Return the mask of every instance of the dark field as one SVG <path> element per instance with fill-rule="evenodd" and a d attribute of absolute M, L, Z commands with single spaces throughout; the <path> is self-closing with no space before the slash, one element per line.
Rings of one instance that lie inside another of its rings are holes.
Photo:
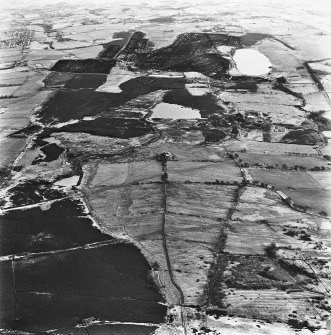
<path fill-rule="evenodd" d="M 31 164 L 35 164 L 41 162 L 49 162 L 58 159 L 58 158 L 64 150 L 64 149 L 60 147 L 57 144 L 53 143 L 49 143 L 51 144 L 47 144 L 40 149 L 45 155 L 46 156 L 42 158 L 38 158 Z"/>
<path fill-rule="evenodd" d="M 90 335 L 146 335 L 153 334 L 157 327 L 147 326 L 134 325 L 124 324 L 112 324 L 110 325 L 93 325 L 85 328 L 87 329 L 77 328 L 65 329 L 61 331 L 57 332 L 57 334 L 63 334 L 82 335 L 86 335 L 86 329 Z"/>
<path fill-rule="evenodd" d="M 45 87 L 62 88 L 69 88 L 73 89 L 86 88 L 93 88 L 95 89 L 105 83 L 108 75 L 101 73 L 78 73 L 78 74 L 71 72 L 52 72 L 44 79 Z"/>
<path fill-rule="evenodd" d="M 112 60 L 98 59 L 90 59 L 78 60 L 64 59 L 58 61 L 51 69 L 51 71 L 63 72 L 82 73 L 101 73 L 108 74 L 112 68 L 116 65 L 116 62 Z"/>
<path fill-rule="evenodd" d="M 120 40 L 116 40 L 110 41 L 110 42 L 103 45 L 103 50 L 99 53 L 98 58 L 105 59 L 113 59 L 119 52 L 122 49 L 129 39 L 134 32 L 134 30 L 128 30 L 130 31 L 125 31 L 114 33 L 113 36 L 114 39 L 121 38 Z"/>
<path fill-rule="evenodd" d="M 1 255 L 26 252 L 47 252 L 43 254 L 34 254 L 11 261 L 1 261 L 1 291 L 0 328 L 37 332 L 67 327 L 72 327 L 90 317 L 108 321 L 123 321 L 151 323 L 163 322 L 167 307 L 158 303 L 163 300 L 149 276 L 150 266 L 137 248 L 129 244 L 118 243 L 111 237 L 92 227 L 92 221 L 84 215 L 80 203 L 66 199 L 52 204 L 51 209 L 43 211 L 39 208 L 31 208 L 25 211 L 12 211 L 1 219 Z M 83 245 L 100 242 L 92 248 Z M 99 334 L 99 328 L 94 328 L 95 334 Z M 149 334 L 145 328 L 141 334 Z M 120 327 L 117 331 L 125 331 Z"/>
<path fill-rule="evenodd" d="M 273 36 L 269 34 L 257 33 L 246 33 L 245 35 L 241 36 L 240 37 L 240 42 L 245 46 L 251 46 L 260 41 L 267 38 L 273 38 Z"/>
<path fill-rule="evenodd" d="M 84 132 L 89 133 L 95 135 L 112 137 L 123 138 L 128 138 L 142 136 L 152 131 L 152 128 L 150 124 L 144 120 L 136 119 L 114 118 L 105 118 L 101 117 L 94 120 L 88 121 L 81 121 L 77 123 L 68 125 L 63 127 L 59 129 L 59 131 L 70 132 Z"/>
<path fill-rule="evenodd" d="M 28 205 L 44 201 L 50 200 L 57 199 L 64 196 L 64 193 L 59 190 L 52 189 L 52 183 L 50 182 L 38 180 L 27 180 L 20 183 L 10 189 L 8 193 L 9 198 L 12 203 L 13 207 Z"/>
<path fill-rule="evenodd" d="M 67 82 L 66 83 L 64 87 L 67 88 L 72 89 L 91 88 L 95 89 L 102 85 L 106 82 L 107 78 L 107 74 L 99 74 L 81 73 L 83 74 L 78 74 L 73 77 L 72 79 Z"/>
<path fill-rule="evenodd" d="M 12 273 L 11 262 L 3 262 L 2 266 L 6 266 L 0 273 L 7 279 L 3 282 L 8 283 L 6 294 L 1 296 L 1 305 L 7 307 L 1 317 L 1 328 L 10 328 L 20 330 L 37 332 L 66 327 L 71 327 L 91 316 L 105 320 L 112 321 L 149 322 L 154 323 L 163 322 L 167 307 L 158 303 L 162 299 L 153 286 L 148 283 L 147 274 L 149 267 L 147 263 L 135 247 L 128 245 L 116 244 L 92 249 L 71 251 L 45 256 L 37 256 L 32 259 L 15 261 L 15 279 L 18 309 L 13 308 L 13 292 L 9 292 L 13 285 L 10 279 Z M 15 320 L 11 319 L 11 315 L 15 315 Z"/>
<path fill-rule="evenodd" d="M 74 73 L 62 72 L 52 72 L 42 81 L 44 82 L 46 87 L 62 87 L 71 79 L 76 75 Z"/>
<path fill-rule="evenodd" d="M 240 39 L 234 36 L 218 34 L 200 33 L 185 33 L 177 36 L 176 40 L 171 45 L 155 50 L 137 54 L 136 59 L 137 66 L 142 69 L 154 69 L 176 71 L 197 71 L 213 78 L 221 78 L 229 67 L 229 60 L 221 56 L 216 50 L 216 46 L 221 45 L 240 45 Z M 140 38 L 140 42 L 137 42 L 137 36 L 132 36 L 131 39 L 135 38 L 135 48 L 131 47 L 132 51 L 139 49 L 141 42 L 146 34 L 143 34 Z"/>
<path fill-rule="evenodd" d="M 283 143 L 299 144 L 306 145 L 320 145 L 327 142 L 326 138 L 325 138 L 318 132 L 314 130 L 310 129 L 301 129 L 299 130 L 295 130 L 291 131 L 282 138 L 281 141 Z"/>
<path fill-rule="evenodd" d="M 49 210 L 43 211 L 38 207 L 30 208 L 26 210 L 13 210 L 4 215 L 0 218 L 1 236 L 1 255 L 17 254 L 25 252 L 41 252 L 69 248 L 90 243 L 108 240 L 113 240 L 110 236 L 103 234 L 97 229 L 92 226 L 92 221 L 82 213 L 83 208 L 80 202 L 64 199 L 53 203 Z"/>
<path fill-rule="evenodd" d="M 108 45 L 104 46 L 104 50 L 103 50 L 99 53 L 98 58 L 102 59 L 106 59 L 110 60 L 114 58 L 122 48 L 122 46 L 117 44 L 110 44 Z"/>
<path fill-rule="evenodd" d="M 74 91 L 66 89 L 57 91 L 55 95 L 50 98 L 43 106 L 42 110 L 38 114 L 42 122 L 47 123 L 54 121 L 56 119 L 60 122 L 65 122 L 74 119 L 78 119 L 87 116 L 92 116 L 106 112 L 111 108 L 122 105 L 130 100 L 138 97 L 138 96 L 162 89 L 169 89 L 184 88 L 185 84 L 185 80 L 178 78 L 163 78 L 139 77 L 128 81 L 120 85 L 123 92 L 119 93 L 110 93 L 96 92 L 91 89 L 82 89 Z"/>

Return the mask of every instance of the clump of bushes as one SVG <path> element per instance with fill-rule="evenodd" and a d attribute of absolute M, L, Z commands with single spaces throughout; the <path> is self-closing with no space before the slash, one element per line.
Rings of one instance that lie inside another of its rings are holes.
<path fill-rule="evenodd" d="M 273 242 L 271 244 L 265 247 L 265 251 L 266 255 L 270 258 L 276 258 L 276 254 L 277 250 L 276 244 Z"/>

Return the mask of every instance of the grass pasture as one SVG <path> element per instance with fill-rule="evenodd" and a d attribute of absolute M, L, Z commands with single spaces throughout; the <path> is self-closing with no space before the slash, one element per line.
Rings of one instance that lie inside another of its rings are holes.
<path fill-rule="evenodd" d="M 282 190 L 287 188 L 292 189 L 322 189 L 322 187 L 311 175 L 306 172 L 288 171 L 273 171 L 261 169 L 256 169 L 252 168 L 248 170 L 254 180 L 267 184 L 273 185 L 277 188 Z"/>
<path fill-rule="evenodd" d="M 314 176 L 307 172 L 280 171 L 280 170 L 274 171 L 259 169 L 249 169 L 249 172 L 254 180 L 267 184 L 273 185 L 279 190 L 283 192 L 294 201 L 294 203 L 304 207 L 306 206 L 310 209 L 318 213 L 322 212 L 331 213 L 331 191 L 325 189 L 318 180 L 312 177 Z M 322 181 L 321 177 L 318 178 Z"/>
<path fill-rule="evenodd" d="M 169 180 L 182 182 L 188 181 L 195 182 L 214 182 L 217 180 L 221 181 L 234 182 L 241 182 L 242 178 L 241 174 L 238 168 L 234 163 L 230 161 L 226 162 L 198 162 L 176 161 L 168 161 L 167 163 Z"/>
<path fill-rule="evenodd" d="M 149 161 L 145 162 L 120 163 L 105 164 L 99 164 L 96 171 L 92 182 L 90 187 L 93 188 L 104 187 L 108 187 L 126 184 L 131 183 L 141 182 L 161 181 L 162 168 L 160 163 L 156 161 Z"/>
<path fill-rule="evenodd" d="M 234 196 L 237 186 L 206 185 L 205 184 L 202 188 L 200 184 L 170 184 L 167 188 L 167 204 L 168 212 L 180 215 L 190 215 L 218 219 L 225 219 L 226 216 L 233 203 Z"/>
<path fill-rule="evenodd" d="M 313 146 L 305 145 L 293 144 L 275 143 L 252 141 L 230 141 L 225 145 L 229 151 L 238 152 L 244 149 L 245 150 L 250 153 L 257 153 L 280 154 L 284 154 L 295 153 L 301 155 L 316 155 L 317 153 Z"/>

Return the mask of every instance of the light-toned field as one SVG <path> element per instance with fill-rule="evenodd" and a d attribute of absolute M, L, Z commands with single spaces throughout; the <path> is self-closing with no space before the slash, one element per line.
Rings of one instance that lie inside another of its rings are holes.
<path fill-rule="evenodd" d="M 86 48 L 81 48 L 70 50 L 70 53 L 80 59 L 92 58 L 96 58 L 97 56 L 103 49 L 102 45 L 92 45 L 94 46 L 84 47 Z"/>
<path fill-rule="evenodd" d="M 6 87 L 0 87 L 0 97 L 5 96 L 9 96 L 14 95 L 14 92 L 21 86 L 10 86 Z"/>
<path fill-rule="evenodd" d="M 330 214 L 331 206 L 331 192 L 323 187 L 321 183 L 316 180 L 307 172 L 279 171 L 281 170 L 274 171 L 259 169 L 249 169 L 249 172 L 254 180 L 275 186 L 279 190 L 283 192 L 295 202 L 293 203 L 303 206 L 307 206 L 314 211 L 318 213 L 324 211 Z"/>
<path fill-rule="evenodd" d="M 169 270 L 166 263 L 163 244 L 161 242 L 164 205 L 163 185 L 159 183 L 149 183 L 153 181 L 160 181 L 162 171 L 160 161 L 148 161 L 125 163 L 100 163 L 85 169 L 89 176 L 84 178 L 83 189 L 103 229 L 116 235 L 132 239 L 148 254 L 151 262 L 158 262 L 161 285 L 165 285 L 166 293 L 174 302 L 178 298 L 169 278 Z M 166 188 L 167 204 L 167 211 L 165 217 L 165 233 L 172 270 L 176 281 L 183 291 L 185 302 L 189 304 L 196 304 L 205 300 L 204 293 L 207 282 L 209 269 L 214 257 L 214 250 L 222 233 L 223 224 L 220 220 L 225 219 L 229 209 L 232 205 L 233 199 L 237 186 L 206 185 L 173 183 L 169 175 L 170 181 Z M 148 184 L 131 185 L 135 181 Z M 221 163 L 208 163 L 216 165 Z"/>
<path fill-rule="evenodd" d="M 252 103 L 255 104 L 265 104 L 269 106 L 278 105 L 285 105 L 290 106 L 301 105 L 301 100 L 291 95 L 284 93 L 280 91 L 272 91 L 272 94 L 260 93 L 244 93 L 246 94 L 241 93 L 227 92 L 221 93 L 219 97 L 223 100 L 239 105 L 242 104 L 248 105 Z"/>
<path fill-rule="evenodd" d="M 79 48 L 87 47 L 91 46 L 91 43 L 82 41 L 75 41 L 57 42 L 57 41 L 52 44 L 52 45 L 54 49 L 59 50 L 69 50 Z"/>
<path fill-rule="evenodd" d="M 240 151 L 244 149 L 249 153 L 256 153 L 277 154 L 281 154 L 296 153 L 310 155 L 316 155 L 317 151 L 311 146 L 305 145 L 291 144 L 277 143 L 261 142 L 241 140 L 239 141 L 228 141 L 225 145 L 228 150 L 236 152 Z"/>
<path fill-rule="evenodd" d="M 241 111 L 254 112 L 266 114 L 269 116 L 272 123 L 290 125 L 295 126 L 305 121 L 305 113 L 301 110 L 293 106 L 289 105 L 283 105 L 274 103 L 269 104 L 267 103 L 253 102 L 249 103 L 242 101 L 244 102 L 236 103 L 234 104 L 237 109 Z"/>
<path fill-rule="evenodd" d="M 310 171 L 309 173 L 317 182 L 321 184 L 323 188 L 327 190 L 331 190 L 331 174 L 330 172 L 326 172 Z"/>
<path fill-rule="evenodd" d="M 162 194 L 161 185 L 155 184 L 150 184 L 146 185 L 135 185 L 105 190 L 101 190 L 96 188 L 91 188 L 87 193 L 91 203 L 98 216 L 100 217 L 106 229 L 107 229 L 111 232 L 113 228 L 121 227 L 123 229 L 127 216 L 132 216 L 134 217 L 151 213 L 155 214 L 158 213 L 162 213 Z"/>
<path fill-rule="evenodd" d="M 0 140 L 0 167 L 2 168 L 6 168 L 10 167 L 18 155 L 24 148 L 26 144 L 26 142 L 24 138 L 4 138 Z"/>
<path fill-rule="evenodd" d="M 185 304 L 192 305 L 203 303 L 204 299 L 203 293 L 207 283 L 209 270 L 214 258 L 213 252 L 215 248 L 215 244 L 203 243 L 197 241 L 193 243 L 184 241 L 175 240 L 169 237 L 168 242 L 169 255 L 172 266 L 175 279 L 183 291 Z"/>
<path fill-rule="evenodd" d="M 0 84 L 3 85 L 21 85 L 26 79 L 29 75 L 30 74 L 26 71 L 29 69 L 25 68 L 21 68 L 21 71 L 11 71 L 10 72 L 8 71 L 5 73 L 0 72 Z"/>
<path fill-rule="evenodd" d="M 6 65 L 7 63 L 11 63 L 19 61 L 22 57 L 23 56 L 21 48 L 9 48 L 7 49 L 1 49 L 0 52 L 0 66 Z"/>
<path fill-rule="evenodd" d="M 277 246 L 290 247 L 293 243 L 293 238 L 285 235 L 280 231 L 277 233 L 273 227 L 266 223 L 243 221 L 238 222 L 234 221 L 230 223 L 227 232 L 227 239 L 224 251 L 231 254 L 258 255 L 265 255 L 265 248 L 272 243 L 277 243 Z"/>
<path fill-rule="evenodd" d="M 297 320 L 308 320 L 310 325 L 327 327 L 326 321 L 330 313 L 324 309 L 324 304 L 329 298 L 325 294 L 330 288 L 329 248 L 330 224 L 329 220 L 298 212 L 288 207 L 275 192 L 261 188 L 249 186 L 242 193 L 235 212 L 225 230 L 226 238 L 223 250 L 218 257 L 218 270 L 223 275 L 216 278 L 213 296 L 214 302 L 221 298 L 217 297 L 221 293 L 223 305 L 228 314 L 238 317 L 242 317 L 279 322 L 286 322 L 293 317 L 293 311 Z M 268 253 L 265 248 L 273 244 L 277 247 L 274 257 Z"/>
<path fill-rule="evenodd" d="M 133 183 L 140 183 L 153 182 L 157 181 L 161 182 L 162 167 L 160 162 L 154 160 L 152 161 L 143 162 L 121 163 L 99 164 L 93 180 L 90 187 L 95 188 L 109 187 L 119 185 Z"/>
<path fill-rule="evenodd" d="M 317 188 L 312 189 L 308 188 L 295 189 L 287 188 L 284 192 L 296 203 L 303 206 L 307 206 L 313 210 L 317 213 L 326 212 L 329 216 L 331 212 L 331 190 L 328 190 Z"/>
<path fill-rule="evenodd" d="M 221 181 L 234 182 L 234 181 L 239 182 L 243 179 L 242 178 L 239 168 L 232 161 L 224 162 L 195 162 L 183 161 L 180 160 L 176 161 L 168 161 L 167 164 L 169 180 L 172 181 L 178 181 L 183 182 L 188 181 L 197 182 L 214 182 L 217 180 Z"/>
<path fill-rule="evenodd" d="M 317 93 L 312 93 L 305 95 L 306 104 L 305 109 L 308 111 L 314 112 L 323 111 L 330 111 L 331 107 L 323 92 L 315 92 Z"/>
<path fill-rule="evenodd" d="M 256 49 L 260 51 L 263 54 L 268 57 L 274 67 L 276 71 L 290 71 L 294 69 L 302 64 L 302 62 L 293 51 L 278 41 L 271 39 L 265 39 L 256 45 Z"/>
<path fill-rule="evenodd" d="M 174 157 L 176 159 L 183 161 L 207 160 L 212 161 L 228 162 L 229 160 L 225 151 L 221 146 L 215 145 L 204 146 L 200 145 L 193 145 L 182 143 L 176 143 L 159 141 L 152 143 L 146 147 L 142 147 L 137 154 L 139 159 L 149 159 L 153 158 L 158 154 L 164 152 L 170 152 Z"/>
<path fill-rule="evenodd" d="M 273 171 L 261 169 L 255 169 L 251 168 L 253 169 L 249 169 L 249 172 L 252 176 L 254 180 L 262 182 L 267 184 L 274 185 L 275 187 L 280 189 L 285 188 L 306 189 L 322 189 L 321 185 L 314 180 L 307 172 L 291 171 Z"/>
<path fill-rule="evenodd" d="M 317 308 L 310 303 L 310 299 L 315 298 L 321 298 L 321 295 L 315 293 L 301 292 L 296 292 L 290 293 L 278 290 L 232 290 L 227 290 L 226 294 L 225 303 L 229 305 L 228 309 L 229 313 L 242 317 L 280 322 L 286 322 L 290 319 L 293 312 L 299 320 L 308 319 L 312 325 L 321 325 L 325 326 L 326 324 L 321 317 L 322 310 L 317 311 Z"/>
<path fill-rule="evenodd" d="M 321 153 L 322 151 L 323 155 L 327 155 L 331 156 L 331 141 L 329 141 L 327 145 L 325 147 L 321 148 Z M 331 164 L 331 162 L 328 163 Z"/>
<path fill-rule="evenodd" d="M 26 61 L 34 61 L 53 60 L 58 60 L 67 56 L 69 56 L 70 55 L 66 52 L 57 50 L 53 50 L 35 49 L 36 50 L 31 50 L 27 56 L 25 58 Z"/>
<path fill-rule="evenodd" d="M 194 184 L 170 184 L 167 188 L 167 205 L 169 213 L 173 213 L 181 215 L 192 215 L 200 217 L 204 217 L 218 219 L 225 219 L 227 214 L 233 203 L 234 194 L 237 189 L 237 186 L 206 185 Z"/>

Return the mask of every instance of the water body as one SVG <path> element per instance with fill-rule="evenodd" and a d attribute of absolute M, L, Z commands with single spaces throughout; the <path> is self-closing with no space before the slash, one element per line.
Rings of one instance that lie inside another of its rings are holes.
<path fill-rule="evenodd" d="M 258 51 L 253 49 L 237 49 L 234 55 L 233 59 L 239 72 L 244 75 L 251 76 L 257 76 L 264 75 L 268 74 L 271 70 L 272 65 L 269 59 L 264 55 Z"/>
<path fill-rule="evenodd" d="M 161 103 L 157 105 L 156 105 L 153 110 L 152 119 L 162 118 L 165 119 L 200 119 L 201 117 L 199 110 L 193 109 L 188 107 L 184 107 L 180 105 L 174 104 L 165 103 Z"/>
<path fill-rule="evenodd" d="M 54 202 L 49 208 L 32 207 L 26 210 L 17 210 L 8 212 L 0 218 L 0 232 L 2 256 L 13 254 L 20 256 L 15 259 L 3 258 L 0 264 L 0 328 L 38 333 L 49 330 L 60 329 L 69 329 L 91 317 L 104 321 L 120 322 L 157 323 L 164 322 L 167 309 L 165 305 L 161 304 L 164 300 L 149 277 L 150 266 L 139 250 L 131 244 L 120 242 L 94 228 L 82 205 L 78 200 L 66 199 Z M 95 334 L 104 333 L 101 327 L 99 333 L 93 325 Z"/>

